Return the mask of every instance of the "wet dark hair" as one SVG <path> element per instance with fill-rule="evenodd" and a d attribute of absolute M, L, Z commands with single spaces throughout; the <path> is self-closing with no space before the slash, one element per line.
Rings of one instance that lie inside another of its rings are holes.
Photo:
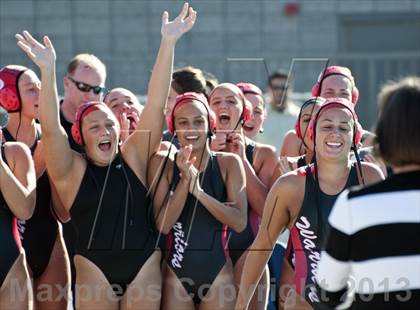
<path fill-rule="evenodd" d="M 210 72 L 202 71 L 204 76 L 206 80 L 206 88 L 207 96 L 209 96 L 209 95 L 214 88 L 219 84 L 219 82 L 216 76 Z"/>
<path fill-rule="evenodd" d="M 393 166 L 401 166 L 409 164 L 420 164 L 420 123 L 418 119 L 420 112 L 420 77 L 407 77 L 395 82 L 391 82 L 385 85 L 380 92 L 378 97 L 379 107 L 379 117 L 376 128 L 376 139 L 378 143 L 377 150 L 382 158 L 389 164 Z"/>
<path fill-rule="evenodd" d="M 171 86 L 178 94 L 182 94 L 188 92 L 194 92 L 199 93 L 206 94 L 206 80 L 203 73 L 200 69 L 189 66 L 187 67 L 179 68 L 173 72 L 172 77 L 172 82 Z"/>

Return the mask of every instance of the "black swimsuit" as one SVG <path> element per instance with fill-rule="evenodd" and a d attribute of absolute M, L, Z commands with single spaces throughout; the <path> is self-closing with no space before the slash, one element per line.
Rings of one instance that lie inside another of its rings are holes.
<path fill-rule="evenodd" d="M 142 183 L 118 153 L 116 157 L 109 166 L 100 167 L 87 160 L 87 167 L 78 192 L 70 211 L 77 238 L 75 246 L 75 253 L 88 259 L 96 265 L 103 273 L 111 285 L 117 285 L 124 293 L 126 288 L 133 280 L 147 260 L 155 250 L 157 234 L 152 218 L 149 201 L 146 197 L 148 191 Z"/>
<path fill-rule="evenodd" d="M 339 194 L 333 195 L 328 195 L 317 189 L 316 181 L 311 170 L 311 166 L 307 166 L 305 170 L 306 174 L 305 191 L 303 203 L 296 221 L 291 230 L 290 238 L 292 243 L 295 257 L 295 271 L 294 282 L 298 293 L 303 296 L 312 306 L 316 306 L 317 301 L 319 298 L 316 292 L 315 283 L 316 270 L 318 265 L 322 248 L 326 235 L 329 214 Z M 348 178 L 343 190 L 359 183 L 355 166 L 352 165 Z"/>
<path fill-rule="evenodd" d="M 0 289 L 5 279 L 11 268 L 15 262 L 20 253 L 21 244 L 20 242 L 17 224 L 17 220 L 13 213 L 10 211 L 4 198 L 2 192 L 0 192 Z M 1 151 L 3 159 L 6 163 L 6 158 L 4 152 L 4 147 L 5 146 L 1 145 Z"/>
<path fill-rule="evenodd" d="M 26 259 L 29 266 L 35 279 L 39 278 L 45 270 L 49 262 L 57 235 L 58 224 L 51 210 L 51 190 L 48 176 L 46 170 L 37 180 L 36 189 L 36 203 L 33 215 L 29 220 L 19 220 L 17 221 L 23 248 L 25 249 Z M 30 148 L 32 156 L 33 155 L 39 142 L 41 135 L 37 130 L 35 142 Z M 7 129 L 3 129 L 3 135 L 7 141 L 16 141 Z"/>
<path fill-rule="evenodd" d="M 228 240 L 229 254 L 232 260 L 234 266 L 240 258 L 242 254 L 246 251 L 253 242 L 258 231 L 259 223 L 259 218 L 256 212 L 255 212 L 248 203 L 248 216 L 247 225 L 244 231 L 238 233 L 230 229 L 229 234 Z M 255 149 L 255 143 L 252 142 L 246 145 L 246 157 L 248 161 L 252 167 L 253 161 L 253 156 Z"/>
<path fill-rule="evenodd" d="M 187 199 L 182 212 L 176 223 L 173 226 L 171 231 L 167 236 L 167 252 L 166 257 L 167 263 L 182 283 L 185 289 L 192 298 L 195 304 L 199 304 L 213 282 L 225 264 L 227 255 L 226 247 L 227 237 L 227 227 L 213 216 L 194 196 L 188 193 Z M 200 184 L 205 192 L 221 202 L 225 202 L 227 197 L 225 185 L 221 174 L 216 155 L 211 155 L 209 162 L 205 171 L 200 174 Z M 171 188 L 175 189 L 180 180 L 178 166 L 174 164 L 173 178 Z"/>

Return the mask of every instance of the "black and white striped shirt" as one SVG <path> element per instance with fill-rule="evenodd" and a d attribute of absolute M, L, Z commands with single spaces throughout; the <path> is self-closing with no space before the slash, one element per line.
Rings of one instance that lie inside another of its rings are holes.
<path fill-rule="evenodd" d="M 342 303 L 348 291 L 354 291 L 354 298 L 351 309 L 420 309 L 420 171 L 397 174 L 382 182 L 362 189 L 346 191 L 340 195 L 329 217 L 330 233 L 318 267 L 317 278 L 319 292 L 323 305 L 333 307 Z"/>

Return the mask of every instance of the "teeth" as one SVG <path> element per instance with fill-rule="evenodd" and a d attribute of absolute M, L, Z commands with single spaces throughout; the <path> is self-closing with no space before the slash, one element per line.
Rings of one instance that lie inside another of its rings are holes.
<path fill-rule="evenodd" d="M 191 139 L 198 139 L 198 136 L 187 136 L 186 139 L 190 140 Z"/>
<path fill-rule="evenodd" d="M 109 140 L 105 140 L 100 143 L 100 144 L 111 143 L 111 141 Z"/>
<path fill-rule="evenodd" d="M 340 143 L 331 142 L 327 142 L 327 145 L 330 146 L 334 146 L 335 147 L 343 145 Z"/>

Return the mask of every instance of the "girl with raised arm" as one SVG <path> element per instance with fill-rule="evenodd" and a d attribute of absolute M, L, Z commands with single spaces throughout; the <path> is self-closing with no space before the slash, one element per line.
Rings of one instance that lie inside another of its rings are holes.
<path fill-rule="evenodd" d="M 177 40 L 193 26 L 195 19 L 195 13 L 186 3 L 180 15 L 172 22 L 168 22 L 168 12 L 163 14 L 161 31 L 162 41 L 149 85 L 148 94 L 148 102 L 140 117 L 138 129 L 119 147 L 119 124 L 111 110 L 102 102 L 90 102 L 82 105 L 78 110 L 75 123 L 72 128 L 73 138 L 84 148 L 84 155 L 71 151 L 64 129 L 60 126 L 55 74 L 55 52 L 49 37 L 44 37 L 42 45 L 27 32 L 17 36 L 18 44 L 41 69 L 42 83 L 40 98 L 40 120 L 43 131 L 44 149 L 48 172 L 56 188 L 62 204 L 59 211 L 70 213 L 77 235 L 76 254 L 74 258 L 76 269 L 76 308 L 81 309 L 159 309 L 161 289 L 160 251 L 156 249 L 156 230 L 148 208 L 146 181 L 147 165 L 152 154 L 158 150 L 163 126 L 163 111 L 169 91 L 174 49 Z"/>

